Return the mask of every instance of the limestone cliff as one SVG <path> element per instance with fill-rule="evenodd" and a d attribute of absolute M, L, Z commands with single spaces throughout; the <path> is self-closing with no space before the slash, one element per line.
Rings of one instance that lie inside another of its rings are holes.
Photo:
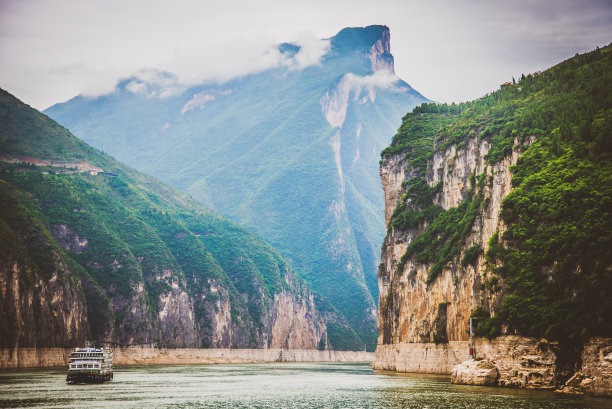
<path fill-rule="evenodd" d="M 452 369 L 456 382 L 539 388 L 555 388 L 572 378 L 566 389 L 609 396 L 609 384 L 603 381 L 610 372 L 609 345 L 612 334 L 612 298 L 607 290 L 612 279 L 612 224 L 608 209 L 612 206 L 611 121 L 602 126 L 599 118 L 609 118 L 609 103 L 592 94 L 612 77 L 612 60 L 609 47 L 570 59 L 544 72 L 521 78 L 518 83 L 504 83 L 499 90 L 480 99 L 458 105 L 423 104 L 407 115 L 389 147 L 382 152 L 380 174 L 385 194 L 387 231 L 378 272 L 379 292 L 379 337 L 375 367 L 400 370 L 416 369 L 409 352 L 434 351 L 431 362 L 420 363 L 417 367 L 449 374 L 448 368 L 464 358 L 471 328 L 475 338 L 470 345 L 470 353 L 488 362 L 468 361 Z M 589 132 L 599 126 L 597 139 Z M 475 322 L 473 329 L 468 325 L 471 317 Z"/>
<path fill-rule="evenodd" d="M 419 229 L 399 231 L 391 226 L 383 244 L 382 259 L 378 274 L 380 295 L 379 308 L 379 344 L 406 342 L 432 342 L 437 331 L 445 332 L 447 341 L 463 341 L 469 339 L 469 317 L 478 306 L 494 304 L 497 299 L 484 292 L 484 257 L 480 256 L 469 265 L 463 266 L 455 260 L 432 282 L 428 283 L 428 271 L 431 266 L 417 261 L 413 258 L 406 261 L 400 271 L 397 266 Z M 495 165 L 487 165 L 484 159 L 490 148 L 489 142 L 470 138 L 463 149 L 452 147 L 435 153 L 428 164 L 426 176 L 427 183 L 431 188 L 439 184 L 439 191 L 432 201 L 446 210 L 458 206 L 471 190 L 482 190 L 483 202 L 489 204 L 481 209 L 475 218 L 472 230 L 466 238 L 458 260 L 462 259 L 465 251 L 475 243 L 481 245 L 486 252 L 490 237 L 498 230 L 503 231 L 503 225 L 499 220 L 501 202 L 511 189 L 511 177 L 510 166 L 515 164 L 521 150 L 516 150 Z M 385 196 L 385 214 L 387 225 L 405 190 L 406 183 L 414 174 L 403 154 L 396 154 L 382 161 L 380 173 Z M 482 188 L 475 185 L 474 175 L 483 175 L 487 182 Z M 435 324 L 443 313 L 446 326 L 440 329 Z"/>
<path fill-rule="evenodd" d="M 367 55 L 367 57 L 371 62 L 371 68 L 373 72 L 385 71 L 391 74 L 395 74 L 394 67 L 394 60 L 390 50 L 390 30 L 386 27 L 381 33 L 380 38 L 371 46 L 370 51 Z"/>
<path fill-rule="evenodd" d="M 18 348 L 22 346 L 71 346 L 87 338 L 89 330 L 86 319 L 87 309 L 80 284 L 67 264 L 62 262 L 58 264 L 58 268 L 49 278 L 39 273 L 29 265 L 10 258 L 4 258 L 0 264 L 0 312 L 2 319 L 0 323 L 0 344 L 4 347 L 8 346 L 7 340 L 14 340 L 13 348 Z"/>
<path fill-rule="evenodd" d="M 2 207 L 12 218 L 2 218 L 3 230 L 0 239 L 4 250 L 0 258 L 0 303 L 1 347 L 16 349 L 31 347 L 55 347 L 83 345 L 86 340 L 108 341 L 123 345 L 166 345 L 176 347 L 211 347 L 224 348 L 242 346 L 267 348 L 315 349 L 327 343 L 326 326 L 315 305 L 313 295 L 287 265 L 281 264 L 282 271 L 278 293 L 268 294 L 262 282 L 253 282 L 249 301 L 245 304 L 242 297 L 231 293 L 233 287 L 221 278 L 211 277 L 204 281 L 189 274 L 179 266 L 161 269 L 161 262 L 172 264 L 173 258 L 151 262 L 124 248 L 120 257 L 111 257 L 105 267 L 97 256 L 107 251 L 110 243 L 87 239 L 90 235 L 87 230 L 64 224 L 56 225 L 47 232 L 41 223 L 24 208 L 21 195 L 2 181 Z M 130 264 L 137 274 L 129 275 L 129 285 L 120 290 L 117 283 L 103 284 L 109 278 L 103 274 L 106 269 L 112 273 L 127 271 Z M 87 257 L 83 267 L 76 260 L 81 256 Z M 156 288 L 162 289 L 155 295 Z"/>
<path fill-rule="evenodd" d="M 485 158 L 490 149 L 490 143 L 471 137 L 463 148 L 451 147 L 434 153 L 428 163 L 426 177 L 429 187 L 438 186 L 433 202 L 444 209 L 456 208 L 468 196 L 468 192 L 482 190 L 483 206 L 478 212 L 459 255 L 432 282 L 427 274 L 431 266 L 410 258 L 401 266 L 400 261 L 419 230 L 398 231 L 390 225 L 382 250 L 382 260 L 378 276 L 381 296 L 379 303 L 379 341 L 373 366 L 378 369 L 412 372 L 451 374 L 453 383 L 546 389 L 555 389 L 561 385 L 559 392 L 578 394 L 586 393 L 598 396 L 612 396 L 612 386 L 608 380 L 612 370 L 612 338 L 593 338 L 584 345 L 580 360 L 581 369 L 563 384 L 567 378 L 566 354 L 558 344 L 547 340 L 515 335 L 504 335 L 490 340 L 480 337 L 469 344 L 469 318 L 478 307 L 495 312 L 503 295 L 486 287 L 487 270 L 483 254 L 488 250 L 490 237 L 505 230 L 500 214 L 503 200 L 511 190 L 511 167 L 517 160 L 524 148 L 515 141 L 514 148 L 509 155 L 493 165 L 487 164 Z M 417 173 L 410 165 L 405 154 L 395 154 L 383 159 L 380 170 L 386 205 L 385 217 L 388 224 L 401 200 L 405 198 L 407 181 Z M 460 263 L 467 251 L 476 242 L 484 248 L 471 263 Z M 473 175 L 484 175 L 485 184 L 478 185 Z M 468 359 L 471 348 L 478 360 Z M 527 146 L 536 138 L 525 138 Z"/>

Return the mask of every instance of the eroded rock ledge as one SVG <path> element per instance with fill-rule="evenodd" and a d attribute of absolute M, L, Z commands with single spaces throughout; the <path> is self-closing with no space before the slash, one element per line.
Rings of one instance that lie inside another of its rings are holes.
<path fill-rule="evenodd" d="M 469 358 L 469 343 L 465 341 L 452 341 L 444 344 L 426 343 L 405 343 L 378 345 L 372 367 L 378 369 L 402 372 L 427 373 L 451 375 L 451 382 L 459 384 L 496 386 L 532 389 L 543 389 L 556 390 L 563 393 L 588 394 L 596 396 L 612 397 L 612 338 L 593 338 L 584 348 L 582 355 L 582 369 L 558 389 L 556 375 L 557 345 L 546 340 L 512 335 L 507 335 L 490 340 L 482 338 L 475 339 L 475 360 Z"/>
<path fill-rule="evenodd" d="M 557 389 L 556 368 L 556 346 L 546 341 L 514 336 L 516 337 L 504 337 L 500 340 L 479 340 L 476 344 L 476 359 L 468 360 L 454 366 L 451 372 L 451 382 L 459 384 L 501 386 L 534 389 L 551 389 L 561 393 L 586 394 L 597 396 L 612 397 L 612 338 L 595 338 L 585 345 L 582 355 L 582 368 L 560 387 Z"/>

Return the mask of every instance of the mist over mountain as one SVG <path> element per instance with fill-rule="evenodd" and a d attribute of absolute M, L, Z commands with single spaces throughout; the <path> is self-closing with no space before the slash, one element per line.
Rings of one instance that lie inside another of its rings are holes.
<path fill-rule="evenodd" d="M 146 69 L 120 82 L 113 93 L 93 98 L 80 96 L 44 111 L 85 141 L 139 170 L 157 177 L 262 236 L 283 255 L 312 288 L 324 296 L 350 323 L 352 331 L 327 321 L 328 334 L 346 339 L 346 347 L 375 349 L 377 335 L 376 316 L 377 285 L 376 274 L 380 259 L 379 249 L 385 234 L 384 197 L 378 178 L 379 153 L 391 140 L 407 111 L 428 100 L 395 75 L 388 27 L 370 26 L 365 28 L 346 28 L 328 40 L 326 51 L 322 56 L 309 54 L 299 44 L 285 43 L 277 47 L 285 62 L 279 67 L 221 83 L 206 83 L 186 88 L 170 73 Z"/>

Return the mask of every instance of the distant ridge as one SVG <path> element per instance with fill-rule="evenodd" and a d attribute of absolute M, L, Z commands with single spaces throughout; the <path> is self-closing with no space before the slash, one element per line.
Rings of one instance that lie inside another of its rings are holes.
<path fill-rule="evenodd" d="M 380 260 L 379 247 L 385 235 L 383 194 L 378 181 L 379 153 L 390 141 L 406 111 L 428 100 L 395 75 L 388 26 L 377 25 L 363 28 L 346 28 L 330 39 L 330 48 L 319 63 L 298 69 L 289 65 L 238 78 L 222 84 L 204 84 L 158 98 L 170 73 L 159 73 L 160 81 L 148 82 L 134 77 L 122 81 L 113 93 L 93 99 L 78 97 L 44 111 L 81 138 L 144 172 L 154 175 L 259 234 L 279 251 L 308 283 L 348 320 L 351 326 L 348 331 L 332 319 L 326 319 L 331 344 L 340 349 L 375 349 L 377 335 L 376 316 L 378 293 L 376 274 Z M 288 58 L 297 58 L 301 49 L 296 43 L 283 43 L 278 50 Z"/>

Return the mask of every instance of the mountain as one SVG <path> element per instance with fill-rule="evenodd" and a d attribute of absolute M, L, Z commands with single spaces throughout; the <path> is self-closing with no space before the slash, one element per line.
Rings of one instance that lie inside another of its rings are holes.
<path fill-rule="evenodd" d="M 350 332 L 349 324 L 329 306 L 318 310 L 314 303 L 326 306 L 320 295 L 312 293 L 281 256 L 260 238 L 206 208 L 188 196 L 124 165 L 79 140 L 55 122 L 2 90 L 0 94 L 0 293 L 0 348 L 49 347 L 82 345 L 87 340 L 110 341 L 125 345 L 134 344 L 177 347 L 332 348 L 340 342 L 328 335 L 324 319 Z"/>
<path fill-rule="evenodd" d="M 612 46 L 577 56 L 545 71 L 521 77 L 517 83 L 503 83 L 500 89 L 478 100 L 457 105 L 424 104 L 408 114 L 390 146 L 382 152 L 381 177 L 386 197 L 387 236 L 383 244 L 380 283 L 378 367 L 403 368 L 411 346 L 435 343 L 449 351 L 469 339 L 471 317 L 475 334 L 481 338 L 477 346 L 478 357 L 490 360 L 494 384 L 527 387 L 556 387 L 582 367 L 575 384 L 612 393 L 609 356 L 612 346 L 612 216 Z M 420 362 L 425 367 L 432 362 Z"/>
<path fill-rule="evenodd" d="M 298 44 L 286 43 L 277 47 L 285 62 L 279 67 L 221 83 L 209 83 L 182 89 L 173 74 L 147 69 L 120 82 L 113 93 L 95 98 L 80 96 L 44 111 L 85 141 L 129 164 L 168 183 L 259 234 L 283 255 L 309 284 L 343 314 L 360 337 L 360 346 L 373 350 L 376 343 L 376 300 L 378 296 L 376 273 L 380 259 L 378 249 L 385 235 L 383 194 L 378 181 L 379 153 L 388 143 L 400 124 L 401 115 L 426 99 L 395 75 L 388 28 L 384 26 L 346 28 L 325 42 L 329 48 L 319 62 L 303 67 L 299 64 L 309 52 Z"/>

